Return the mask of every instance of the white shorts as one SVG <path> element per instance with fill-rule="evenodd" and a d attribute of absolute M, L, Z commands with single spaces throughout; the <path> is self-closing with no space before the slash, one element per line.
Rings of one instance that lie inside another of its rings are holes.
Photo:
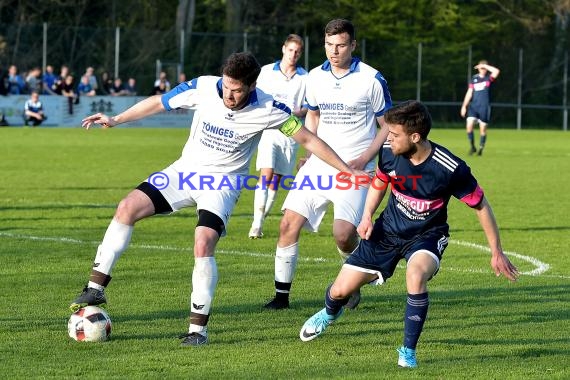
<path fill-rule="evenodd" d="M 292 175 L 296 161 L 296 156 L 298 148 L 298 144 L 292 139 L 284 135 L 279 130 L 265 130 L 263 133 L 259 143 L 256 162 L 256 170 L 258 171 L 264 168 L 269 168 L 273 169 L 275 173 L 282 175 Z"/>
<path fill-rule="evenodd" d="M 202 210 L 206 210 L 215 214 L 222 220 L 227 230 L 229 219 L 238 200 L 241 192 L 240 179 L 239 175 L 216 173 L 214 174 L 192 173 L 181 168 L 177 161 L 162 171 L 151 174 L 146 181 L 158 189 L 169 204 L 173 211 L 177 211 L 183 208 L 195 206 L 197 211 Z M 221 235 L 225 235 L 225 229 Z"/>
<path fill-rule="evenodd" d="M 324 170 L 319 170 L 318 165 L 311 165 L 317 160 L 310 160 L 301 167 L 295 178 L 295 188 L 290 189 L 281 210 L 287 209 L 297 213 L 308 219 L 303 228 L 316 233 L 330 203 L 334 205 L 334 219 L 347 221 L 357 227 L 361 220 L 368 189 L 361 186 L 357 188 L 346 183 L 338 183 L 335 178 L 337 171 L 332 172 L 328 170 L 326 175 Z"/>

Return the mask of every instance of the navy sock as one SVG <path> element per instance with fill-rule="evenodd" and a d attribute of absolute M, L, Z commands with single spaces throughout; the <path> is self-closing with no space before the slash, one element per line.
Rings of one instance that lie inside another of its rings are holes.
<path fill-rule="evenodd" d="M 483 149 L 485 145 L 486 141 L 486 135 L 481 135 L 480 138 L 480 148 Z"/>
<path fill-rule="evenodd" d="M 468 139 L 472 147 L 474 147 L 474 132 L 472 131 L 468 133 L 467 132 Z"/>
<path fill-rule="evenodd" d="M 415 349 L 424 325 L 428 310 L 429 302 L 428 292 L 420 294 L 408 294 L 404 322 L 404 340 L 403 345 L 408 348 Z"/>
<path fill-rule="evenodd" d="M 350 297 L 343 299 L 338 300 L 331 298 L 330 293 L 330 289 L 332 285 L 331 285 L 327 288 L 325 296 L 325 305 L 327 314 L 332 315 L 336 315 L 348 301 Z"/>

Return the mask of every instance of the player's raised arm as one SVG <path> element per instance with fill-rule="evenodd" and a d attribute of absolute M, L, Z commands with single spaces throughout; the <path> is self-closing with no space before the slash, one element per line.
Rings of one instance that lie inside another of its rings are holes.
<path fill-rule="evenodd" d="M 89 129 L 94 124 L 98 124 L 105 128 L 113 127 L 119 124 L 141 119 L 165 110 L 165 108 L 161 100 L 161 95 L 154 95 L 143 100 L 137 103 L 123 112 L 113 117 L 108 116 L 102 113 L 98 113 L 87 117 L 82 120 L 82 127 Z"/>

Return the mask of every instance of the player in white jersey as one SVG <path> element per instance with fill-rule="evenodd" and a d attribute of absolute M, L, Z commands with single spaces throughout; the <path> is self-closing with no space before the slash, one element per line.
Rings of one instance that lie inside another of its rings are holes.
<path fill-rule="evenodd" d="M 195 262 L 193 269 L 189 332 L 181 336 L 183 346 L 197 346 L 207 343 L 207 324 L 218 277 L 214 251 L 219 238 L 224 235 L 228 221 L 242 188 L 251 184 L 241 184 L 240 179 L 247 175 L 250 161 L 263 130 L 274 128 L 291 137 L 339 170 L 347 172 L 349 176 L 367 174 L 348 167 L 330 147 L 304 127 L 298 118 L 290 114 L 290 109 L 256 87 L 256 80 L 261 68 L 257 61 L 250 53 L 236 53 L 229 56 L 222 69 L 222 77 L 203 76 L 181 84 L 166 94 L 151 96 L 112 118 L 100 113 L 84 118 L 82 125 L 87 129 L 94 124 L 111 127 L 164 111 L 183 108 L 195 110 L 189 138 L 179 159 L 162 171 L 154 173 L 121 201 L 98 249 L 88 284 L 70 306 L 73 311 L 87 305 L 103 305 L 107 302 L 103 291 L 110 281 L 112 269 L 129 244 L 134 225 L 139 220 L 157 214 L 167 214 L 189 206 L 196 207 L 198 215 L 193 247 Z"/>
<path fill-rule="evenodd" d="M 326 141 L 351 167 L 368 171 L 374 171 L 376 154 L 387 137 L 387 130 L 382 127 L 377 134 L 377 127 L 383 124 L 383 114 L 391 105 L 391 100 L 385 79 L 379 72 L 351 55 L 356 46 L 354 27 L 350 21 L 337 19 L 329 22 L 325 28 L 325 50 L 328 59 L 324 64 L 310 71 L 307 83 L 306 98 L 309 110 L 306 117 L 306 127 Z M 283 205 L 284 215 L 281 221 L 275 260 L 275 298 L 264 306 L 269 309 L 283 309 L 289 307 L 289 294 L 297 263 L 300 231 L 304 227 L 311 231 L 317 230 L 329 204 L 334 203 L 333 233 L 338 250 L 343 258 L 348 257 L 358 246 L 357 226 L 360 220 L 367 191 L 365 187 L 355 188 L 337 187 L 336 170 L 312 155 L 297 173 L 295 183 L 327 184 L 313 189 L 291 189 Z M 355 308 L 361 296 L 357 292 L 347 307 Z"/>
<path fill-rule="evenodd" d="M 275 130 L 268 130 L 263 132 L 258 148 L 256 168 L 259 172 L 258 188 L 255 190 L 253 220 L 248 236 L 252 239 L 262 238 L 263 234 L 262 229 L 264 220 L 271 208 L 275 200 L 276 194 L 283 176 L 290 176 L 293 172 L 298 146 L 294 139 L 290 138 Z M 282 47 L 282 59 L 262 67 L 257 83 L 258 87 L 270 94 L 277 100 L 287 105 L 295 116 L 303 119 L 308 109 L 303 107 L 305 95 L 305 82 L 308 72 L 297 64 L 303 49 L 303 41 L 301 37 L 295 34 L 290 34 L 286 39 Z"/>

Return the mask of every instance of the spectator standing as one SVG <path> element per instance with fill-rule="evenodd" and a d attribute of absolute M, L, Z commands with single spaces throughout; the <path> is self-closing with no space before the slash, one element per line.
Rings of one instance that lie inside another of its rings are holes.
<path fill-rule="evenodd" d="M 118 77 L 116 78 L 115 78 L 113 82 L 113 86 L 110 89 L 110 95 L 115 96 L 122 96 L 126 95 L 126 92 L 122 83 L 122 80 Z"/>
<path fill-rule="evenodd" d="M 7 93 L 11 95 L 17 95 L 25 93 L 25 83 L 21 76 L 18 74 L 18 70 L 16 65 L 10 65 L 8 72 L 8 89 Z"/>
<path fill-rule="evenodd" d="M 156 95 L 165 94 L 167 91 L 168 93 L 167 88 L 166 81 L 162 80 L 160 81 L 159 81 L 157 86 L 154 87 L 152 93 L 151 91 L 151 95 Z"/>
<path fill-rule="evenodd" d="M 88 78 L 88 83 L 91 85 L 92 91 L 93 89 L 96 93 L 98 89 L 98 85 L 96 76 L 94 74 L 94 68 L 92 67 L 87 67 L 85 74 Z"/>
<path fill-rule="evenodd" d="M 178 77 L 178 84 L 183 83 L 187 81 L 187 78 L 185 73 L 181 72 Z"/>
<path fill-rule="evenodd" d="M 154 84 L 154 88 L 158 88 L 162 82 L 164 83 L 164 87 L 166 92 L 170 91 L 171 85 L 167 78 L 167 76 L 166 72 L 162 71 L 161 71 L 159 75 L 159 78 L 155 80 Z"/>
<path fill-rule="evenodd" d="M 113 81 L 107 71 L 105 71 L 101 74 L 99 90 L 98 94 L 101 95 L 110 95 L 110 91 L 113 84 Z"/>
<path fill-rule="evenodd" d="M 42 92 L 42 85 L 41 70 L 40 68 L 36 66 L 31 69 L 26 77 L 26 89 L 28 93 L 37 92 L 38 94 Z"/>
<path fill-rule="evenodd" d="M 65 82 L 66 77 L 69 75 L 69 70 L 68 66 L 64 65 L 62 65 L 60 69 L 60 73 L 56 78 L 52 86 L 52 89 L 55 94 L 59 95 L 63 95 L 63 89 Z"/>
<path fill-rule="evenodd" d="M 71 75 L 67 75 L 64 80 L 61 91 L 62 91 L 62 95 L 68 98 L 68 113 L 73 115 L 73 104 L 77 104 L 79 102 L 79 98 L 75 90 L 74 81 L 74 77 Z"/>
<path fill-rule="evenodd" d="M 95 90 L 92 86 L 89 80 L 88 74 L 84 74 L 81 78 L 79 85 L 78 83 L 77 91 L 77 95 L 81 97 L 82 96 L 93 96 L 97 95 Z"/>
<path fill-rule="evenodd" d="M 125 86 L 125 95 L 130 96 L 136 96 L 137 94 L 136 83 L 136 79 L 132 77 L 131 76 L 128 80 L 126 85 Z"/>
<path fill-rule="evenodd" d="M 54 75 L 53 66 L 48 64 L 42 78 L 42 85 L 43 89 L 42 93 L 45 95 L 56 95 L 56 94 L 53 89 L 54 84 L 57 78 L 55 74 Z"/>

